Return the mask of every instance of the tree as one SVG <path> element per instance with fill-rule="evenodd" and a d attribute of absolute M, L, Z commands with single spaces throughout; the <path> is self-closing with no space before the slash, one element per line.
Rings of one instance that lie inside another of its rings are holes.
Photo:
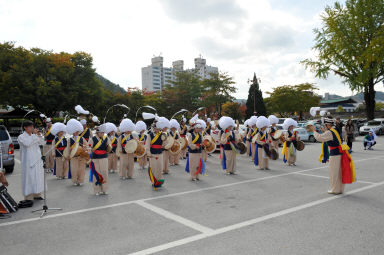
<path fill-rule="evenodd" d="M 175 80 L 170 81 L 171 85 L 166 87 L 162 92 L 162 98 L 165 102 L 167 111 L 165 116 L 170 116 L 181 109 L 186 109 L 192 111 L 200 107 L 202 103 L 201 99 L 202 95 L 202 86 L 198 76 L 194 73 L 190 72 L 177 72 L 175 75 Z"/>
<path fill-rule="evenodd" d="M 291 115 L 295 112 L 298 112 L 301 120 L 303 112 L 309 112 L 310 107 L 319 105 L 320 100 L 319 96 L 314 93 L 317 88 L 313 84 L 307 83 L 303 83 L 305 84 L 293 85 L 294 86 L 287 85 L 274 88 L 272 92 L 267 92 L 271 96 L 265 100 L 270 114 L 277 113 L 281 116 L 285 116 L 287 117 Z"/>
<path fill-rule="evenodd" d="M 222 115 L 224 116 L 228 116 L 234 119 L 235 120 L 243 120 L 244 116 L 242 113 L 241 109 L 241 105 L 235 102 L 227 102 L 222 105 Z"/>
<path fill-rule="evenodd" d="M 246 104 L 247 109 L 246 110 L 246 118 L 249 118 L 254 115 L 266 115 L 266 108 L 263 99 L 262 92 L 259 87 L 259 83 L 255 73 L 254 74 L 254 78 L 253 76 L 251 87 L 250 85 L 248 97 Z"/>
<path fill-rule="evenodd" d="M 29 50 L 19 47 L 15 47 L 14 43 L 5 42 L 7 43 L 0 43 L 0 100 L 1 104 L 15 107 L 29 107 L 40 111 L 52 117 L 60 111 L 66 111 L 74 113 L 74 106 L 80 104 L 91 112 L 100 116 L 104 114 L 106 105 L 113 95 L 106 91 L 101 81 L 96 77 L 96 73 L 93 67 L 93 60 L 91 55 L 83 52 L 76 52 L 73 54 L 63 52 L 55 53 L 37 48 L 33 48 Z"/>
<path fill-rule="evenodd" d="M 382 102 L 377 102 L 375 106 L 375 111 L 384 111 L 384 103 Z"/>
<path fill-rule="evenodd" d="M 205 79 L 201 81 L 203 88 L 203 106 L 208 108 L 213 105 L 216 112 L 221 116 L 222 106 L 225 102 L 232 101 L 234 98 L 229 94 L 235 93 L 237 89 L 233 85 L 234 83 L 233 78 L 226 73 L 211 73 L 209 79 Z"/>
<path fill-rule="evenodd" d="M 303 60 L 302 63 L 320 78 L 326 79 L 331 72 L 339 76 L 348 84 L 352 91 L 364 91 L 367 119 L 374 119 L 375 101 L 375 91 L 374 86 L 384 80 L 384 2 L 381 0 L 346 0 L 345 7 L 337 1 L 333 7 L 327 6 L 324 12 L 321 16 L 322 22 L 322 28 L 314 30 L 315 36 L 315 44 L 313 48 L 318 53 L 317 60 L 309 59 Z"/>

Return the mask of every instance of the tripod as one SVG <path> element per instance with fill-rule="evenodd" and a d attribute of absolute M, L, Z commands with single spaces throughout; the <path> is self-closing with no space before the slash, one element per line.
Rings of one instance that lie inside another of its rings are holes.
<path fill-rule="evenodd" d="M 45 169 L 46 165 L 45 166 L 46 155 L 51 152 L 54 147 L 53 147 L 41 157 L 42 162 L 43 160 L 44 176 L 44 201 L 42 209 L 33 210 L 32 213 L 38 212 L 42 212 L 40 218 L 44 217 L 48 212 L 49 211 L 55 211 L 62 210 L 62 208 L 48 208 L 47 201 L 46 190 L 47 186 L 46 179 L 46 173 Z M 37 162 L 31 165 L 34 166 Z"/>

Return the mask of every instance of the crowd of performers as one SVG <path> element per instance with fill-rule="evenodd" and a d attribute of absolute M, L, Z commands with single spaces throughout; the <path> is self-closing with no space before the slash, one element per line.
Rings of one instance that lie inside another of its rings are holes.
<path fill-rule="evenodd" d="M 53 124 L 47 119 L 47 128 L 45 134 L 36 133 L 31 130 L 27 132 L 28 127 L 24 126 L 25 132 L 18 138 L 21 148 L 22 178 L 27 180 L 33 171 L 41 171 L 42 164 L 31 164 L 31 159 L 25 158 L 27 153 L 37 153 L 38 145 L 43 144 L 43 152 L 46 156 L 45 168 L 52 169 L 58 180 L 68 178 L 76 186 L 81 186 L 85 181 L 86 168 L 88 164 L 90 171 L 88 180 L 93 183 L 93 191 L 95 195 L 103 195 L 108 193 L 108 174 L 117 173 L 122 180 L 133 178 L 135 173 L 135 158 L 141 169 L 147 169 L 150 183 L 155 190 L 161 187 L 164 183 L 164 175 L 170 174 L 170 166 L 179 165 L 180 160 L 186 160 L 185 169 L 191 181 L 199 181 L 205 174 L 205 164 L 209 154 L 216 150 L 216 143 L 210 134 L 214 130 L 219 132 L 220 159 L 222 168 L 228 176 L 236 174 L 236 158 L 241 154 L 251 159 L 253 164 L 261 170 L 270 170 L 269 160 L 275 160 L 279 158 L 279 144 L 283 143 L 281 159 L 289 166 L 296 167 L 297 152 L 303 149 L 303 144 L 294 128 L 298 126 L 296 121 L 290 118 L 286 119 L 283 124 L 283 131 L 276 128 L 279 120 L 276 116 L 253 116 L 245 122 L 246 132 L 240 132 L 239 126 L 232 118 L 225 116 L 214 122 L 209 119 L 204 120 L 195 115 L 188 121 L 182 116 L 181 121 L 153 115 L 153 122 L 149 127 L 141 120 L 136 123 L 127 118 L 122 119 L 118 126 L 109 122 L 97 126 L 92 131 L 87 125 L 86 119 L 70 119 L 66 124 L 58 122 Z M 348 150 L 348 146 L 343 144 L 337 131 L 333 128 L 334 124 L 333 119 L 326 119 L 323 134 L 318 134 L 312 126 L 307 127 L 313 132 L 316 139 L 323 143 L 320 159 L 324 163 L 329 161 L 330 177 L 330 194 L 339 194 L 344 192 L 344 183 L 353 183 L 356 179 L 353 162 Z M 27 200 L 41 197 L 43 184 L 39 180 L 39 186 L 27 181 L 23 188 L 23 194 Z"/>

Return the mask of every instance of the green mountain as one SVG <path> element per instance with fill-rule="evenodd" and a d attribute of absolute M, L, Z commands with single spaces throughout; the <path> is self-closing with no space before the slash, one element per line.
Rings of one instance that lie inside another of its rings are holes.
<path fill-rule="evenodd" d="M 384 101 L 384 92 L 378 91 L 376 91 L 375 100 L 378 101 Z M 364 93 L 362 92 L 357 94 L 356 95 L 352 97 L 355 98 L 360 101 L 364 101 Z"/>
<path fill-rule="evenodd" d="M 96 78 L 100 80 L 104 85 L 105 89 L 113 92 L 126 93 L 127 91 L 119 85 L 112 82 L 107 79 L 101 75 L 96 73 Z"/>

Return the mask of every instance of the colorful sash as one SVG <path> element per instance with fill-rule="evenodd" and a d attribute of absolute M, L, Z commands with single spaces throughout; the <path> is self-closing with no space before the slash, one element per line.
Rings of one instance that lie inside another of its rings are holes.
<path fill-rule="evenodd" d="M 328 146 L 326 142 L 323 142 L 322 144 L 322 148 L 321 153 L 318 160 L 319 160 L 319 162 L 323 163 L 327 163 L 329 160 L 329 151 Z"/>
<path fill-rule="evenodd" d="M 89 165 L 90 170 L 89 181 L 89 182 L 93 182 L 93 176 L 95 176 L 96 180 L 95 185 L 99 185 L 101 186 L 104 182 L 105 184 L 105 181 L 103 177 L 100 173 L 96 171 L 95 166 L 93 161 L 91 161 Z"/>
<path fill-rule="evenodd" d="M 153 174 L 153 173 L 150 166 L 148 168 L 148 172 L 150 180 L 152 184 L 154 190 L 158 190 L 156 189 L 160 187 L 163 185 L 164 181 L 164 179 L 157 180 Z"/>
<path fill-rule="evenodd" d="M 205 173 L 205 165 L 204 161 L 200 158 L 199 166 L 198 167 L 196 171 L 193 175 L 194 176 L 198 175 L 199 174 L 204 175 Z M 188 153 L 187 161 L 185 169 L 185 170 L 188 174 L 190 172 L 189 165 L 189 155 Z"/>

